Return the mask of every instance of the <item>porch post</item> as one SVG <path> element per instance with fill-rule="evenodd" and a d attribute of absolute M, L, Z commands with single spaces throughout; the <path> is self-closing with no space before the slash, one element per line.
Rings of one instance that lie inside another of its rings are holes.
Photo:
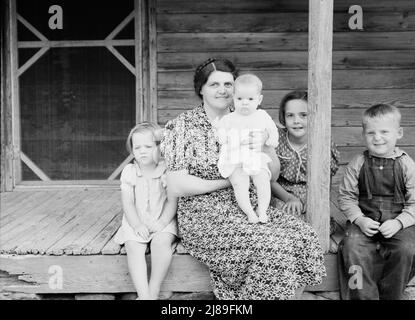
<path fill-rule="evenodd" d="M 333 18 L 333 0 L 314 0 L 309 2 L 309 49 L 308 72 L 308 156 L 307 177 L 308 181 L 307 200 L 307 219 L 316 231 L 324 251 L 327 252 L 329 247 L 330 189 L 330 152 L 331 130 L 331 95 L 332 73 L 332 40 Z"/>
<path fill-rule="evenodd" d="M 144 103 L 145 99 L 144 96 L 145 94 L 143 86 L 143 66 L 142 62 L 143 58 L 143 50 L 142 46 L 143 42 L 143 10 L 145 10 L 143 3 L 143 0 L 134 0 L 134 28 L 135 60 L 135 70 L 136 84 L 135 88 L 136 100 L 135 98 L 136 104 L 135 121 L 136 123 L 140 122 L 144 120 Z"/>
<path fill-rule="evenodd" d="M 18 75 L 17 71 L 18 67 L 17 44 L 17 25 L 16 2 L 15 0 L 2 1 L 2 33 L 1 37 L 2 41 L 1 64 L 2 64 L 1 83 L 2 96 L 1 107 L 1 191 L 12 191 L 16 182 L 21 182 L 20 140 L 20 116 L 18 86 Z"/>

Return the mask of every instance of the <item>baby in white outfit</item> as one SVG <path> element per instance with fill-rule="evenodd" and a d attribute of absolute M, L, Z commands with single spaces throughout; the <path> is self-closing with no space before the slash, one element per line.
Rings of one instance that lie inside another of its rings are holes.
<path fill-rule="evenodd" d="M 271 197 L 271 189 L 270 185 L 271 173 L 268 167 L 268 163 L 271 162 L 271 158 L 261 150 L 250 149 L 249 140 L 253 131 L 266 131 L 268 137 L 265 143 L 267 146 L 277 147 L 279 137 L 277 128 L 274 122 L 265 110 L 256 110 L 263 100 L 262 89 L 262 82 L 258 77 L 252 74 L 244 74 L 236 79 L 234 85 L 234 103 L 235 111 L 226 115 L 215 123 L 221 147 L 218 163 L 218 169 L 222 176 L 229 179 L 234 189 L 236 199 L 240 207 L 247 215 L 249 222 L 254 223 L 260 222 L 265 223 L 268 221 L 266 211 L 269 205 Z M 258 202 L 257 214 L 255 212 L 249 198 L 249 193 L 250 177 L 257 190 Z"/>

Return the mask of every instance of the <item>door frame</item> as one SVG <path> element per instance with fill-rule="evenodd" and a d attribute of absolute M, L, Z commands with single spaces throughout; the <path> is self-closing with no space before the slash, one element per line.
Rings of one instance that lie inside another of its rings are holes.
<path fill-rule="evenodd" d="M 106 180 L 51 180 L 44 171 L 35 164 L 21 149 L 21 138 L 19 77 L 51 48 L 74 47 L 106 47 L 135 77 L 135 122 L 148 121 L 157 122 L 157 61 L 156 0 L 134 0 L 134 9 L 105 39 L 93 40 L 82 40 L 50 41 L 43 35 L 24 17 L 18 14 L 16 7 L 16 0 L 5 0 L 4 44 L 2 54 L 2 65 L 6 66 L 2 79 L 6 81 L 2 88 L 3 93 L 2 107 L 2 191 L 11 191 L 17 187 L 85 186 L 115 185 L 116 179 L 125 165 L 132 160 L 132 156 L 127 157 L 112 173 Z M 135 52 L 135 66 L 131 65 L 115 48 L 115 46 L 134 46 Z M 18 41 L 17 26 L 20 22 L 40 40 L 34 41 Z M 134 18 L 134 39 L 115 40 L 116 35 Z M 40 48 L 33 56 L 19 68 L 18 59 L 19 48 Z M 22 181 L 22 161 L 42 180 L 38 181 Z"/>

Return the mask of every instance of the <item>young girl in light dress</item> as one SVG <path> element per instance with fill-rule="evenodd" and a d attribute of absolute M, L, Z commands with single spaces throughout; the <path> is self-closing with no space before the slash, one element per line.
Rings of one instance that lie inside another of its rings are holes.
<path fill-rule="evenodd" d="M 280 132 L 279 136 L 280 142 L 276 150 L 281 166 L 280 174 L 277 181 L 271 183 L 272 191 L 276 197 L 274 205 L 278 208 L 283 209 L 290 213 L 298 216 L 304 219 L 305 215 L 307 190 L 307 105 L 308 101 L 307 92 L 303 91 L 293 91 L 284 96 L 280 104 L 279 115 L 279 122 L 285 127 Z M 334 143 L 331 143 L 331 156 L 330 167 L 331 177 L 338 171 L 339 153 Z M 333 219 L 329 222 L 332 234 L 336 225 Z"/>
<path fill-rule="evenodd" d="M 278 130 L 274 122 L 267 112 L 258 108 L 262 101 L 262 82 L 258 77 L 252 74 L 243 74 L 236 79 L 234 85 L 234 112 L 227 114 L 214 123 L 216 128 L 221 146 L 218 163 L 219 172 L 225 178 L 229 178 L 233 188 L 238 205 L 247 216 L 250 223 L 266 223 L 268 219 L 266 212 L 269 206 L 271 198 L 271 188 L 270 184 L 271 174 L 267 164 L 273 160 L 261 150 L 250 149 L 249 143 L 252 133 L 260 131 L 265 133 L 267 137 L 265 145 L 274 147 L 278 146 Z M 249 198 L 249 189 L 251 179 L 257 191 L 258 201 L 258 206 L 255 213 Z"/>
<path fill-rule="evenodd" d="M 160 158 L 159 144 L 160 138 L 160 127 L 147 121 L 137 125 L 131 130 L 127 140 L 127 149 L 134 157 L 133 163 L 127 164 L 121 174 L 121 194 L 124 213 L 121 226 L 117 232 L 114 239 L 117 244 L 125 244 L 129 271 L 138 295 L 138 299 L 145 300 L 152 300 L 157 299 L 160 291 L 161 284 L 167 272 L 171 262 L 174 245 L 178 232 L 175 216 L 177 208 L 177 199 L 167 195 L 165 176 L 166 165 Z M 150 245 L 151 253 L 151 275 L 148 281 L 147 268 L 145 255 L 148 245 Z"/>

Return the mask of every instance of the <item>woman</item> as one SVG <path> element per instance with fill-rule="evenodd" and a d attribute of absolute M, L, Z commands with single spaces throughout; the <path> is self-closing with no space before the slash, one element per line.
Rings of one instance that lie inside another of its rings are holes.
<path fill-rule="evenodd" d="M 222 59 L 208 59 L 196 69 L 194 80 L 195 93 L 202 99 L 202 104 L 167 123 L 161 146 L 167 165 L 167 176 L 168 192 L 179 197 L 177 216 L 183 245 L 190 254 L 209 267 L 214 294 L 219 299 L 288 299 L 294 297 L 296 289 L 309 285 L 320 284 L 325 273 L 322 251 L 317 236 L 311 227 L 297 218 L 270 207 L 268 211 L 269 220 L 267 224 L 249 224 L 246 216 L 238 206 L 228 179 L 222 179 L 217 167 L 219 152 L 219 144 L 211 122 L 230 112 L 233 92 L 233 83 L 237 75 L 236 69 L 230 61 Z M 251 142 L 251 147 L 260 146 L 266 137 L 255 135 Z M 250 191 L 251 202 L 255 207 L 257 202 L 255 189 L 251 186 Z M 270 169 L 275 179 L 277 174 L 276 161 L 272 161 Z M 272 159 L 276 159 L 275 151 L 270 148 L 264 150 Z"/>

